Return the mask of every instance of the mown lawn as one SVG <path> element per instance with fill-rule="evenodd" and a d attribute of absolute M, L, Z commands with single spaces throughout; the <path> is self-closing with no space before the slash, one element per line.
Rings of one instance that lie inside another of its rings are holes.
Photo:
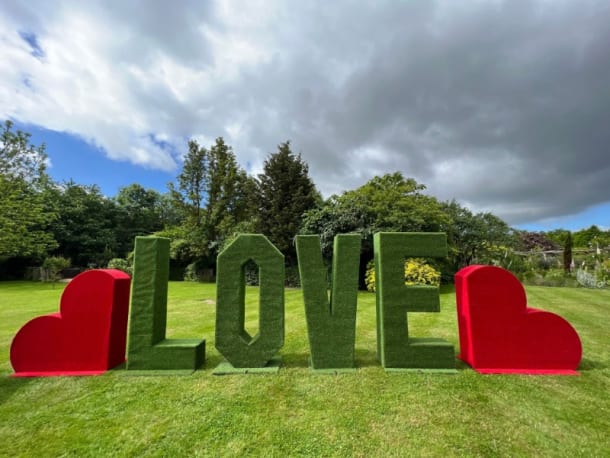
<path fill-rule="evenodd" d="M 480 375 L 458 362 L 458 375 L 428 374 L 386 374 L 375 359 L 375 295 L 366 292 L 359 295 L 357 334 L 357 373 L 334 375 L 313 374 L 307 366 L 308 346 L 301 290 L 286 290 L 286 340 L 282 350 L 283 366 L 278 374 L 217 376 L 210 374 L 221 358 L 214 347 L 215 287 L 209 284 L 169 283 L 168 337 L 205 337 L 207 341 L 206 367 L 190 376 L 126 376 L 124 371 L 114 371 L 98 377 L 12 379 L 9 352 L 11 338 L 26 321 L 41 314 L 57 311 L 62 286 L 17 282 L 0 283 L 0 456 L 381 456 L 610 456 L 610 291 L 535 287 L 528 287 L 529 305 L 561 314 L 579 331 L 585 352 L 579 376 Z M 442 295 L 442 313 L 410 315 L 410 333 L 415 336 L 443 337 L 458 345 L 454 292 L 448 288 Z M 249 329 L 255 328 L 256 288 L 248 289 Z"/>

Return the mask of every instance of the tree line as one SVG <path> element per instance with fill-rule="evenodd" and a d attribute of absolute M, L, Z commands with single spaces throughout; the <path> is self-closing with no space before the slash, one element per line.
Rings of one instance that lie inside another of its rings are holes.
<path fill-rule="evenodd" d="M 458 269 L 473 263 L 501 263 L 508 250 L 531 249 L 550 243 L 563 247 L 568 231 L 559 230 L 548 233 L 530 233 L 516 230 L 491 213 L 474 213 L 455 201 L 444 202 L 426 193 L 424 185 L 397 172 L 375 177 L 361 187 L 323 199 L 309 175 L 308 165 L 300 155 L 293 152 L 289 141 L 282 143 L 265 160 L 262 174 L 251 176 L 238 164 L 233 148 L 220 137 L 209 147 L 194 140 L 189 141 L 181 169 L 164 194 L 136 183 L 120 188 L 116 196 L 106 197 L 95 184 L 79 184 L 72 180 L 59 183 L 52 180 L 46 170 L 47 158 L 44 145 L 31 145 L 29 133 L 14 129 L 9 120 L 2 127 L 0 142 L 0 278 L 21 277 L 26 266 L 41 265 L 48 257 L 62 257 L 78 268 L 103 267 L 120 257 L 128 265 L 136 236 L 153 234 L 170 238 L 174 277 L 198 279 L 207 274 L 213 277 L 217 254 L 239 233 L 263 233 L 285 255 L 288 282 L 297 283 L 294 237 L 298 234 L 320 234 L 324 260 L 330 261 L 334 236 L 341 233 L 358 233 L 362 235 L 361 276 L 363 286 L 366 266 L 373 256 L 372 234 L 379 231 L 446 232 L 450 254 L 445 260 L 433 261 L 448 281 Z M 610 245 L 610 233 L 594 227 L 571 234 L 574 246 L 586 246 L 594 242 Z"/>

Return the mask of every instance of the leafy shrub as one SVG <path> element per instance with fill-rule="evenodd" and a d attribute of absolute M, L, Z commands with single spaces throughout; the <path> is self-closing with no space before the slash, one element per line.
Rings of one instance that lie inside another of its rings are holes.
<path fill-rule="evenodd" d="M 368 291 L 373 292 L 375 291 L 375 284 L 376 280 L 375 267 L 374 260 L 372 260 L 368 262 L 367 267 L 365 274 L 365 281 L 366 287 Z"/>
<path fill-rule="evenodd" d="M 568 281 L 570 277 L 566 275 L 564 270 L 558 268 L 554 269 L 550 269 L 544 276 L 543 286 L 560 287 L 568 286 Z"/>
<path fill-rule="evenodd" d="M 428 264 L 427 261 L 421 258 L 407 258 L 404 265 L 405 285 L 425 285 L 440 286 L 441 273 L 433 267 Z M 370 261 L 367 265 L 367 269 L 365 275 L 365 281 L 368 291 L 375 292 L 375 270 L 374 261 Z"/>
<path fill-rule="evenodd" d="M 245 281 L 247 285 L 254 286 L 259 286 L 259 270 L 257 264 L 251 260 L 246 263 L 245 268 Z M 295 287 L 295 288 L 300 286 L 300 280 L 298 266 L 285 266 L 285 281 L 284 283 L 286 287 Z"/>
<path fill-rule="evenodd" d="M 560 287 L 577 287 L 579 283 L 574 275 L 566 272 L 560 267 L 553 268 L 546 271 L 540 270 L 530 269 L 517 275 L 518 280 L 525 285 L 537 286 Z"/>
<path fill-rule="evenodd" d="M 42 276 L 42 281 L 50 281 L 54 283 L 61 278 L 60 272 L 64 269 L 70 267 L 70 260 L 60 256 L 52 256 L 45 259 L 43 263 L 42 268 L 44 272 Z"/>
<path fill-rule="evenodd" d="M 247 285 L 254 286 L 259 286 L 259 278 L 258 274 L 259 272 L 258 265 L 254 261 L 250 260 L 245 264 L 245 281 Z"/>
<path fill-rule="evenodd" d="M 300 282 L 299 271 L 298 266 L 285 266 L 285 286 L 288 287 L 296 287 L 294 288 L 300 287 Z"/>
<path fill-rule="evenodd" d="M 603 282 L 607 286 L 610 282 L 610 258 L 602 262 L 599 262 L 596 268 L 596 275 L 598 282 Z"/>
<path fill-rule="evenodd" d="M 187 266 L 184 271 L 184 278 L 183 276 L 184 281 L 188 281 L 195 282 L 199 281 L 198 271 L 197 267 L 197 263 L 192 263 L 188 265 Z"/>
<path fill-rule="evenodd" d="M 133 269 L 131 264 L 128 259 L 120 258 L 113 258 L 107 263 L 107 268 L 112 269 L 117 269 L 122 271 L 132 276 Z"/>
<path fill-rule="evenodd" d="M 593 273 L 590 272 L 585 268 L 578 269 L 577 272 L 576 277 L 579 285 L 588 288 L 605 288 L 608 284 L 608 273 L 604 270 L 603 265 L 599 265 L 601 266 L 597 266 Z"/>

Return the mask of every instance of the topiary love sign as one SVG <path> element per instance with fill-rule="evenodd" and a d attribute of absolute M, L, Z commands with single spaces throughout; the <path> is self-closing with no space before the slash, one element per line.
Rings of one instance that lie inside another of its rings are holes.
<path fill-rule="evenodd" d="M 574 374 L 583 354 L 579 336 L 568 322 L 554 314 L 526 308 L 525 292 L 510 272 L 490 266 L 469 266 L 456 274 L 456 285 L 461 358 L 479 372 L 547 374 Z M 11 362 L 18 376 L 101 373 L 124 361 L 129 277 L 117 271 L 103 270 L 81 273 L 65 291 L 60 314 L 35 319 L 24 326 L 14 339 L 11 348 Z M 216 349 L 227 359 L 213 372 L 217 374 L 278 371 L 278 353 L 284 342 L 284 257 L 262 234 L 241 234 L 221 252 L 217 261 Z M 455 372 L 454 346 L 444 340 L 428 337 L 411 338 L 408 328 L 408 313 L 440 312 L 439 288 L 420 286 L 404 286 L 404 257 L 442 257 L 447 255 L 446 236 L 441 233 L 376 233 L 374 239 L 377 292 L 377 355 L 386 371 L 414 370 Z M 296 243 L 311 353 L 311 369 L 332 372 L 353 370 L 356 322 L 360 235 L 348 234 L 335 237 L 330 299 L 327 292 L 327 279 L 318 236 L 297 236 Z M 170 240 L 156 237 L 136 237 L 126 373 L 154 374 L 160 371 L 194 371 L 205 361 L 205 339 L 165 339 Z M 245 265 L 252 260 L 259 266 L 259 333 L 253 337 L 245 330 Z M 103 321 L 95 320 L 95 338 L 82 332 L 95 314 L 105 317 Z M 54 332 L 40 333 L 35 326 L 46 326 Z"/>

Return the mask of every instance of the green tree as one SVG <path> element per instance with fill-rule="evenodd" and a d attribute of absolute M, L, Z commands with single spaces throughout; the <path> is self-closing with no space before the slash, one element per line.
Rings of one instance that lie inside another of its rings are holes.
<path fill-rule="evenodd" d="M 182 168 L 177 178 L 177 187 L 172 183 L 169 184 L 170 192 L 173 198 L 175 206 L 182 212 L 187 224 L 193 227 L 197 227 L 201 225 L 202 217 L 202 207 L 206 197 L 207 187 L 208 156 L 210 152 L 204 147 L 200 146 L 198 142 L 191 139 L 188 143 L 188 151 L 184 159 Z"/>
<path fill-rule="evenodd" d="M 572 252 L 573 244 L 571 232 L 567 232 L 564 243 L 563 260 L 564 269 L 567 275 L 571 272 L 572 264 Z"/>
<path fill-rule="evenodd" d="M 205 268 L 214 268 L 217 254 L 228 238 L 240 230 L 247 230 L 251 233 L 254 226 L 251 220 L 256 212 L 252 204 L 256 199 L 256 184 L 239 166 L 232 149 L 220 136 L 209 149 L 201 146 L 195 141 L 189 141 L 189 151 L 185 158 L 182 170 L 177 178 L 177 185 L 170 184 L 173 207 L 183 216 L 177 224 L 166 224 L 165 229 L 157 234 L 167 236 L 172 240 L 171 249 L 172 258 L 183 264 L 194 264 L 189 270 L 194 271 Z"/>
<path fill-rule="evenodd" d="M 565 229 L 553 229 L 555 230 L 545 232 L 545 236 L 556 244 L 556 246 L 562 246 L 565 242 L 567 235 L 569 231 Z"/>
<path fill-rule="evenodd" d="M 575 247 L 584 248 L 593 248 L 610 246 L 610 231 L 603 231 L 597 225 L 592 225 L 591 227 L 574 232 L 573 237 L 573 242 Z"/>
<path fill-rule="evenodd" d="M 130 275 L 133 273 L 133 268 L 132 263 L 129 259 L 121 258 L 114 258 L 109 260 L 107 267 L 109 269 L 117 269 L 122 271 Z"/>
<path fill-rule="evenodd" d="M 67 259 L 60 256 L 52 256 L 45 259 L 42 266 L 45 272 L 44 279 L 45 281 L 49 281 L 53 283 L 53 286 L 61 277 L 61 271 L 66 268 L 70 267 L 70 260 Z"/>
<path fill-rule="evenodd" d="M 489 212 L 473 213 L 454 200 L 442 204 L 442 209 L 448 217 L 448 222 L 442 227 L 443 231 L 447 233 L 449 249 L 449 271 L 451 275 L 466 266 L 476 263 L 487 264 L 498 263 L 498 256 L 506 255 L 508 250 L 514 246 L 515 239 L 512 229 L 501 219 Z"/>
<path fill-rule="evenodd" d="M 106 266 L 109 260 L 117 256 L 119 248 L 116 233 L 118 222 L 117 206 L 114 200 L 104 197 L 97 185 L 80 185 L 70 181 L 60 186 L 55 192 L 55 200 L 57 205 L 58 217 L 50 227 L 60 246 L 53 253 L 69 258 L 74 266 Z M 119 253 L 125 255 L 128 253 Z"/>
<path fill-rule="evenodd" d="M 115 235 L 117 240 L 117 249 L 118 253 L 126 253 L 133 250 L 135 237 L 141 235 L 149 235 L 164 228 L 162 210 L 162 198 L 161 194 L 154 190 L 145 188 L 138 184 L 133 184 L 120 188 L 114 200 L 116 202 L 117 224 L 115 231 Z"/>
<path fill-rule="evenodd" d="M 293 153 L 290 148 L 290 141 L 278 145 L 278 151 L 270 155 L 264 163 L 263 173 L 258 176 L 258 185 L 260 198 L 258 211 L 259 215 L 258 226 L 258 231 L 267 236 L 276 247 L 284 254 L 287 264 L 296 265 L 296 251 L 292 240 L 299 231 L 304 213 L 316 207 L 321 200 L 320 195 L 308 174 L 308 166 L 301 156 Z"/>
<path fill-rule="evenodd" d="M 29 142 L 30 134 L 18 130 L 12 131 L 13 124 L 6 120 L 0 135 L 0 259 L 15 257 L 41 257 L 57 244 L 47 229 L 55 217 L 53 210 L 49 205 L 46 192 L 50 183 L 46 170 L 46 162 L 47 158 L 44 145 L 36 147 Z"/>
<path fill-rule="evenodd" d="M 239 167 L 231 147 L 224 142 L 223 138 L 219 137 L 209 151 L 209 156 L 206 181 L 207 185 L 207 194 L 204 223 L 206 228 L 206 237 L 209 242 L 212 256 L 216 255 L 226 239 L 231 236 L 239 225 L 250 220 L 254 215 L 253 203 L 255 199 L 256 185 L 252 178 L 248 177 L 245 171 Z"/>
<path fill-rule="evenodd" d="M 35 190 L 24 179 L 0 175 L 0 258 L 23 257 L 42 257 L 50 250 L 56 247 L 57 243 L 52 234 L 47 229 L 56 215 L 49 211 L 42 193 Z"/>
<path fill-rule="evenodd" d="M 303 216 L 303 220 L 301 233 L 306 234 L 319 235 L 322 249 L 323 255 L 327 260 L 331 259 L 333 251 L 333 241 L 335 236 L 339 234 L 352 233 L 360 233 L 365 244 L 372 250 L 372 238 L 374 229 L 373 218 L 362 205 L 353 205 L 349 204 L 340 196 L 333 195 L 321 205 L 306 212 Z"/>
<path fill-rule="evenodd" d="M 373 233 L 382 231 L 393 232 L 431 232 L 440 231 L 449 221 L 436 198 L 422 194 L 426 186 L 411 178 L 404 178 L 400 172 L 373 178 L 364 185 L 354 190 L 347 191 L 339 196 L 331 196 L 321 207 L 310 210 L 305 214 L 302 232 L 306 234 L 320 234 L 324 255 L 329 256 L 332 251 L 332 242 L 336 234 L 354 232 L 361 233 L 363 240 L 363 255 L 364 265 L 372 258 L 373 242 Z"/>
<path fill-rule="evenodd" d="M 30 143 L 31 134 L 20 130 L 12 131 L 13 123 L 8 119 L 2 128 L 0 135 L 0 175 L 6 177 L 22 179 L 24 181 L 33 185 L 38 189 L 43 185 L 47 183 L 49 179 L 46 170 L 47 157 L 44 144 L 39 146 L 35 146 Z"/>

